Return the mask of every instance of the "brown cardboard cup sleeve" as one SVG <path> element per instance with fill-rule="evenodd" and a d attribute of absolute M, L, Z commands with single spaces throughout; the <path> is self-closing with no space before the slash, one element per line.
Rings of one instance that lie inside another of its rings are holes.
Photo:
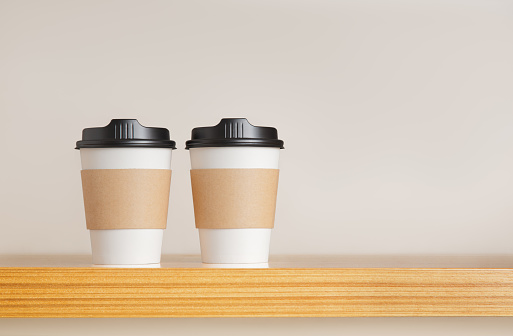
<path fill-rule="evenodd" d="M 191 179 L 196 227 L 203 229 L 257 228 L 274 228 L 274 222 L 279 174 L 279 169 L 193 169 L 191 173 Z"/>
<path fill-rule="evenodd" d="M 91 230 L 112 229 L 166 229 L 171 176 L 171 170 L 159 169 L 94 169 L 94 170 L 81 170 L 83 193 L 87 227 Z"/>

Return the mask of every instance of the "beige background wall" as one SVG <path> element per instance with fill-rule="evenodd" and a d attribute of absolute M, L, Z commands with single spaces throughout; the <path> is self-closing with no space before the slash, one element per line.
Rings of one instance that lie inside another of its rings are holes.
<path fill-rule="evenodd" d="M 106 125 L 112 117 L 137 117 L 144 125 L 169 127 L 180 148 L 175 151 L 169 222 L 164 245 L 164 253 L 199 253 L 199 244 L 193 222 L 188 153 L 183 148 L 192 127 L 217 123 L 221 117 L 246 116 L 254 124 L 276 126 L 285 144 L 272 253 L 339 254 L 512 254 L 513 186 L 513 1 L 221 1 L 0 1 L 0 110 L 2 114 L 1 222 L 6 226 L 0 238 L 0 253 L 89 253 L 89 238 L 85 228 L 79 172 L 79 151 L 72 150 L 84 127 Z"/>
<path fill-rule="evenodd" d="M 500 318 L 495 318 L 301 318 L 264 318 L 188 319 L 47 319 L 27 320 L 23 319 L 0 321 L 0 335 L 11 336 L 43 335 L 54 336 L 83 336 L 87 335 L 102 336 L 120 335 L 125 336 L 156 336 L 173 335 L 194 336 L 199 335 L 218 336 L 259 336 L 263 335 L 298 336 L 432 336 L 454 335 L 459 336 L 510 336 L 513 325 L 512 318 Z"/>
<path fill-rule="evenodd" d="M 193 222 L 188 155 L 183 146 L 194 126 L 213 125 L 222 117 L 247 117 L 253 124 L 275 126 L 285 141 L 276 223 L 271 250 L 276 254 L 513 254 L 513 154 L 513 1 L 399 1 L 303 1 L 269 0 L 227 1 L 0 1 L 0 155 L 2 163 L 0 178 L 0 254 L 89 254 L 89 242 L 84 220 L 79 172 L 79 152 L 72 149 L 83 128 L 107 124 L 111 118 L 132 117 L 146 125 L 168 127 L 180 148 L 174 152 L 172 191 L 168 229 L 165 235 L 164 253 L 200 253 Z M 257 330 L 283 332 L 292 328 L 303 335 L 325 326 L 360 335 L 372 332 L 369 325 L 410 334 L 414 329 L 449 332 L 466 329 L 468 336 L 482 330 L 502 332 L 513 325 L 511 319 L 328 319 L 294 320 L 280 319 L 267 323 L 247 322 Z M 241 328 L 243 320 L 173 320 L 158 320 L 161 335 L 170 330 L 211 330 L 217 326 Z M 0 333 L 43 334 L 56 322 L 8 320 L 0 321 Z M 59 321 L 65 331 L 84 326 L 116 326 L 116 321 Z M 144 329 L 154 322 L 127 321 Z"/>

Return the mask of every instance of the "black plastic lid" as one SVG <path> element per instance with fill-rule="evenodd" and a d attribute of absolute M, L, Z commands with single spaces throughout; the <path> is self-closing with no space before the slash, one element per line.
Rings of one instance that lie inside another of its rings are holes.
<path fill-rule="evenodd" d="M 176 145 L 175 141 L 171 140 L 169 130 L 165 128 L 147 127 L 143 126 L 135 119 L 112 119 L 110 123 L 105 127 L 87 128 L 82 131 L 82 140 L 76 142 L 76 149 L 87 148 L 131 147 L 143 147 L 166 148 L 176 149 Z"/>
<path fill-rule="evenodd" d="M 186 142 L 186 149 L 204 147 L 227 147 L 242 146 L 265 147 L 275 147 L 283 149 L 283 141 L 278 139 L 278 134 L 276 128 L 270 127 L 253 126 L 244 118 L 223 118 L 217 126 L 207 127 L 200 127 L 192 129 L 191 140 Z"/>

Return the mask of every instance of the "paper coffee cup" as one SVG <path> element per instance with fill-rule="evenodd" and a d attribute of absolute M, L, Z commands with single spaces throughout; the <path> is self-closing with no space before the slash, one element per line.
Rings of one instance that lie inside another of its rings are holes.
<path fill-rule="evenodd" d="M 274 226 L 279 169 L 279 153 L 284 141 L 278 140 L 276 129 L 269 127 L 258 127 L 251 125 L 246 119 L 238 118 L 236 119 L 223 119 L 217 126 L 196 128 L 192 132 L 192 138 L 187 143 L 186 148 L 190 150 L 191 166 L 191 178 L 196 226 L 199 230 L 201 253 L 203 262 L 213 264 L 233 264 L 264 263 L 268 262 L 271 231 Z"/>
<path fill-rule="evenodd" d="M 170 139 L 168 129 L 144 127 L 134 119 L 115 119 L 105 127 L 84 129 L 82 140 L 77 142 L 77 149 L 80 149 L 82 168 L 81 172 L 87 228 L 90 230 L 93 264 L 108 265 L 136 265 L 160 263 L 163 231 L 166 227 L 171 173 L 171 163 L 172 151 L 175 147 L 175 142 Z"/>

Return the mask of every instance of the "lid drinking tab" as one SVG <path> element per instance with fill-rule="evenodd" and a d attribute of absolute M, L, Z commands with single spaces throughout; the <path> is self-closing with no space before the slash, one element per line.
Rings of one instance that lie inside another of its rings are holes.
<path fill-rule="evenodd" d="M 76 149 L 87 148 L 101 148 L 124 147 L 143 147 L 166 148 L 176 149 L 176 145 L 175 141 L 171 140 L 169 130 L 165 128 L 151 127 L 146 127 L 142 125 L 135 119 L 112 119 L 108 125 L 103 127 L 87 128 L 82 131 L 82 140 L 76 142 Z"/>
<path fill-rule="evenodd" d="M 191 139 L 186 142 L 186 149 L 205 147 L 230 147 L 241 146 L 264 147 L 274 147 L 283 149 L 283 141 L 278 139 L 278 133 L 276 128 L 270 127 L 254 126 L 248 122 L 247 118 L 223 118 L 217 126 L 205 127 L 197 127 L 192 130 Z"/>

